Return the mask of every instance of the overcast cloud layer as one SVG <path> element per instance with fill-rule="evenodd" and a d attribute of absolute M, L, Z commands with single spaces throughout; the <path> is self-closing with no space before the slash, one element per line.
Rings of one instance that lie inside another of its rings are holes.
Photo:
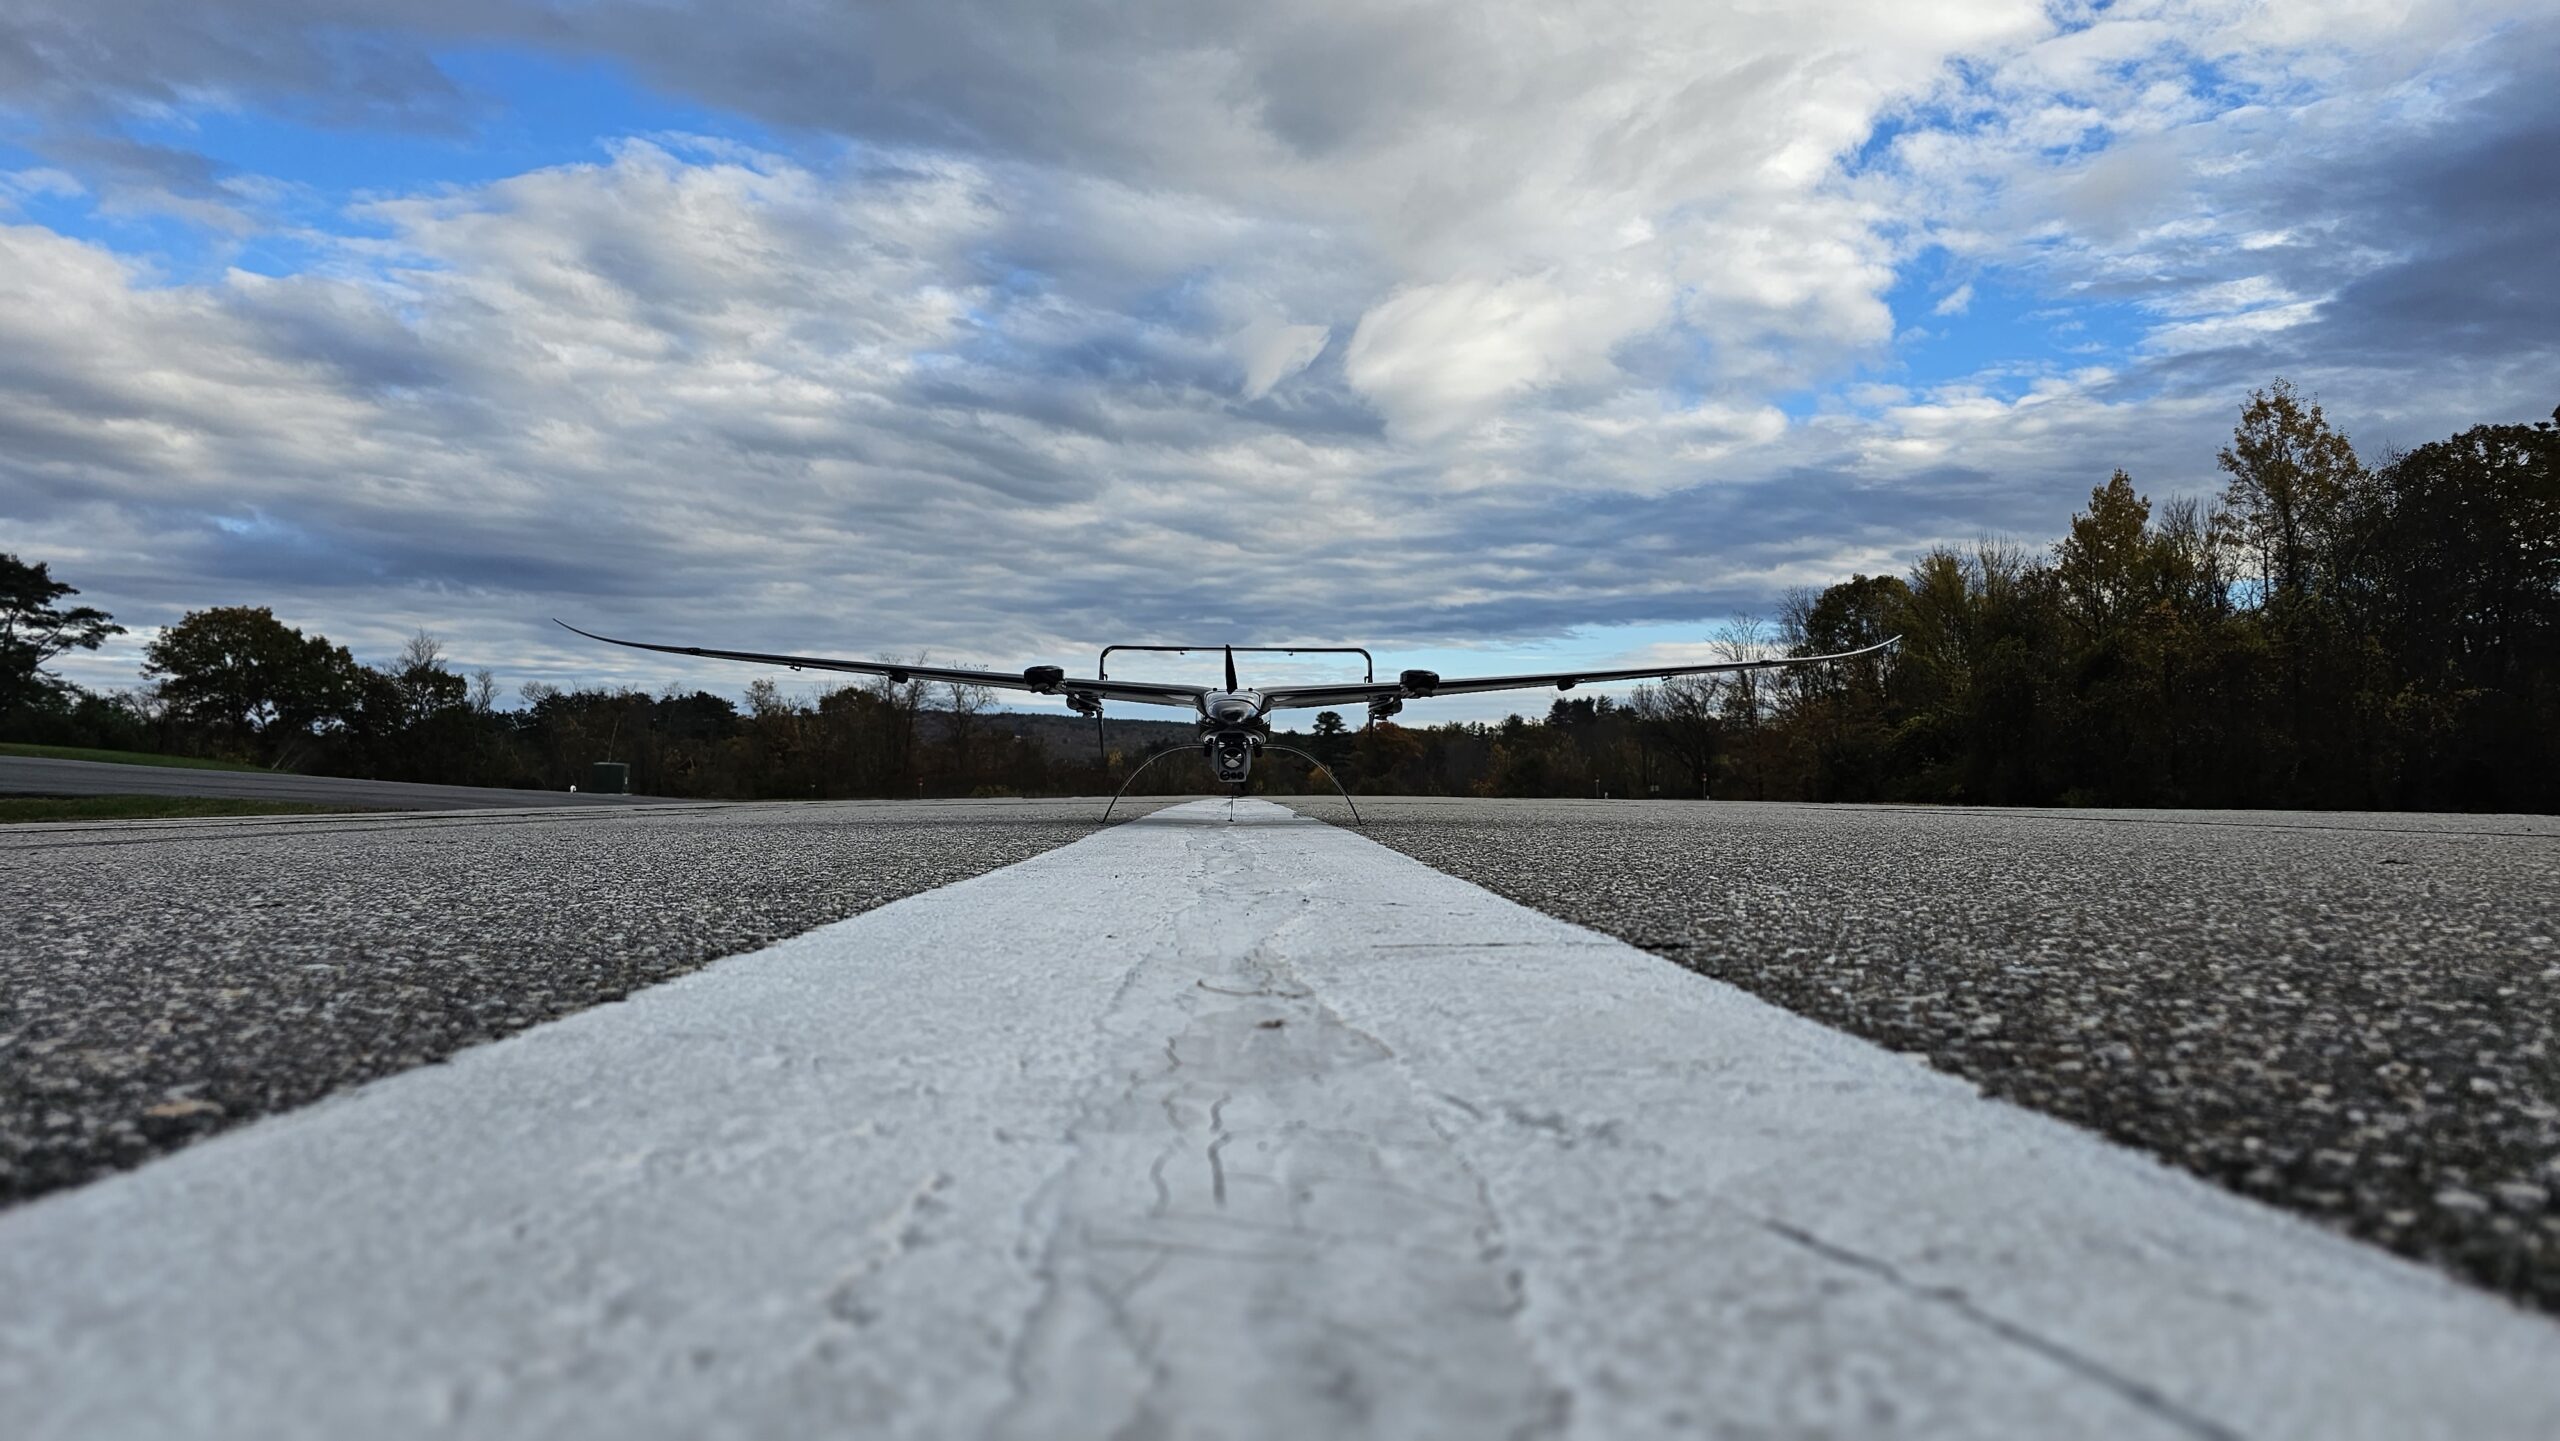
<path fill-rule="evenodd" d="M 2041 543 L 2116 465 L 2155 494 L 2201 492 L 2245 390 L 2282 374 L 2317 392 L 2368 454 L 2560 403 L 2560 26 L 2545 3 L 2230 3 L 1410 4 L 973 4 L 753 7 L 320 0 L 0 0 L 0 548 L 41 560 L 138 629 L 211 604 L 262 603 L 379 661 L 421 625 L 510 680 L 739 683 L 744 677 L 603 655 L 546 631 L 544 616 L 692 643 L 1028 661 L 1144 638 L 1357 641 L 1408 655 L 1665 653 L 1796 586 L 1905 567 L 1922 546 L 1998 533 Z M 131 643 L 70 669 L 89 683 L 130 683 Z"/>

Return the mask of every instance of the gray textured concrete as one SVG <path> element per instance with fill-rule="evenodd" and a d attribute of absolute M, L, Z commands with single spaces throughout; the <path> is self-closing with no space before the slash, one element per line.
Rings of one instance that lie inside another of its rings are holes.
<path fill-rule="evenodd" d="M 299 774 L 117 764 L 39 757 L 0 756 L 0 794 L 76 796 L 125 795 L 221 797 L 388 810 L 432 811 L 497 808 L 623 807 L 658 803 L 650 798 L 380 781 Z"/>
<path fill-rule="evenodd" d="M 0 1202 L 76 1183 L 238 1124 L 630 992 L 737 952 L 1029 856 L 1094 830 L 1099 800 L 657 806 L 563 811 L 157 821 L 0 828 L 0 1101 Z"/>
<path fill-rule="evenodd" d="M 1447 801 L 1364 799 L 1372 837 L 1445 870 L 1981 1084 L 1991 1093 L 2104 1132 L 2246 1194 L 2296 1210 L 2546 1308 L 2560 1308 L 2560 817 L 2264 812 L 2039 811 L 1633 802 Z"/>
<path fill-rule="evenodd" d="M 2546 1437 L 2560 1406 L 2560 1325 L 2266 1209 L 1587 931 L 1538 915 L 1341 832 L 1250 803 L 1195 807 L 1115 830 L 210 1142 L 143 1170 L 0 1215 L 0 1381 L 14 1436 L 1154 1436 Z"/>

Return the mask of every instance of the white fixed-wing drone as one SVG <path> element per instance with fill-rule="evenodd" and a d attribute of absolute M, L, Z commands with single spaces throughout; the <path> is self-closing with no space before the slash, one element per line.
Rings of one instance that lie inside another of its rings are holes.
<path fill-rule="evenodd" d="M 595 641 L 664 653 L 783 666 L 796 670 L 828 670 L 886 677 L 894 683 L 927 681 L 1060 695 L 1073 712 L 1099 718 L 1104 702 L 1114 700 L 1186 708 L 1197 714 L 1201 748 L 1220 782 L 1240 787 L 1247 780 L 1254 757 L 1266 748 L 1297 756 L 1331 774 L 1311 756 L 1271 743 L 1267 715 L 1274 710 L 1366 706 L 1373 721 L 1397 714 L 1405 701 L 1444 695 L 1547 688 L 1566 691 L 1582 684 L 1669 679 L 1682 676 L 1801 667 L 1841 661 L 1881 651 L 1897 643 L 1899 636 L 1864 648 L 1826 655 L 1698 664 L 1447 679 L 1432 671 L 1409 668 L 1385 683 L 1370 676 L 1360 681 L 1248 688 L 1239 683 L 1235 652 L 1369 654 L 1358 647 L 1258 647 L 1108 646 L 1100 653 L 1093 678 L 1070 677 L 1059 665 L 1034 665 L 1017 673 L 883 661 L 862 661 L 646 643 L 598 635 L 562 622 L 563 627 Z M 1114 650 L 1185 651 L 1212 649 L 1225 652 L 1225 683 L 1222 687 L 1111 679 L 1106 672 L 1109 656 Z M 1159 759 L 1189 747 L 1177 747 L 1147 759 L 1128 780 Z"/>

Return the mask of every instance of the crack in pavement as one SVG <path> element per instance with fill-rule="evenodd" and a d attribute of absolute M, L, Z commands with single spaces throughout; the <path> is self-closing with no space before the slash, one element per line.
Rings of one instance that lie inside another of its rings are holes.
<path fill-rule="evenodd" d="M 2153 1385 L 2113 1369 L 2072 1348 L 1980 1307 L 1959 1288 L 1914 1282 L 1888 1261 L 1847 1248 L 1775 1218 L 1760 1216 L 1751 1219 L 1765 1231 L 1839 1265 L 1876 1278 L 1903 1295 L 1948 1310 L 1986 1332 L 2115 1393 L 2140 1410 L 2207 1441 L 2244 1441 L 2243 1434 L 2174 1401 Z"/>
<path fill-rule="evenodd" d="M 1385 1045 L 1344 1021 L 1290 968 L 1285 943 L 1307 910 L 1305 888 L 1254 861 L 1231 831 L 1204 828 L 1185 834 L 1184 858 L 1201 896 L 1137 959 L 1098 1025 L 1112 1048 L 1069 1129 L 1070 1161 L 1042 1193 L 1040 1297 L 1012 1348 L 1012 1394 L 993 1431 L 999 1436 L 1162 1435 L 1204 1415 L 1287 1417 L 1298 1434 L 1555 1435 L 1571 1407 L 1515 1329 L 1523 1303 L 1518 1272 L 1506 1265 L 1484 1185 L 1457 1155 Z M 1427 1334 L 1429 1347 L 1379 1347 L 1365 1337 Z"/>

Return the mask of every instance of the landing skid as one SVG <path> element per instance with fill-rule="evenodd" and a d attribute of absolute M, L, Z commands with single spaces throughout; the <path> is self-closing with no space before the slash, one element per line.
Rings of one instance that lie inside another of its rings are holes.
<path fill-rule="evenodd" d="M 1118 800 L 1124 796 L 1128 788 L 1141 775 L 1159 761 L 1173 755 L 1198 749 L 1195 744 L 1185 743 L 1156 752 L 1131 771 L 1107 806 L 1101 822 L 1107 824 Z"/>
<path fill-rule="evenodd" d="M 1357 806 L 1330 767 L 1307 753 L 1286 747 L 1266 744 L 1266 749 L 1294 756 L 1306 762 L 1314 772 L 1322 775 L 1333 784 L 1350 809 L 1356 823 L 1365 828 L 1365 820 L 1358 811 Z"/>

